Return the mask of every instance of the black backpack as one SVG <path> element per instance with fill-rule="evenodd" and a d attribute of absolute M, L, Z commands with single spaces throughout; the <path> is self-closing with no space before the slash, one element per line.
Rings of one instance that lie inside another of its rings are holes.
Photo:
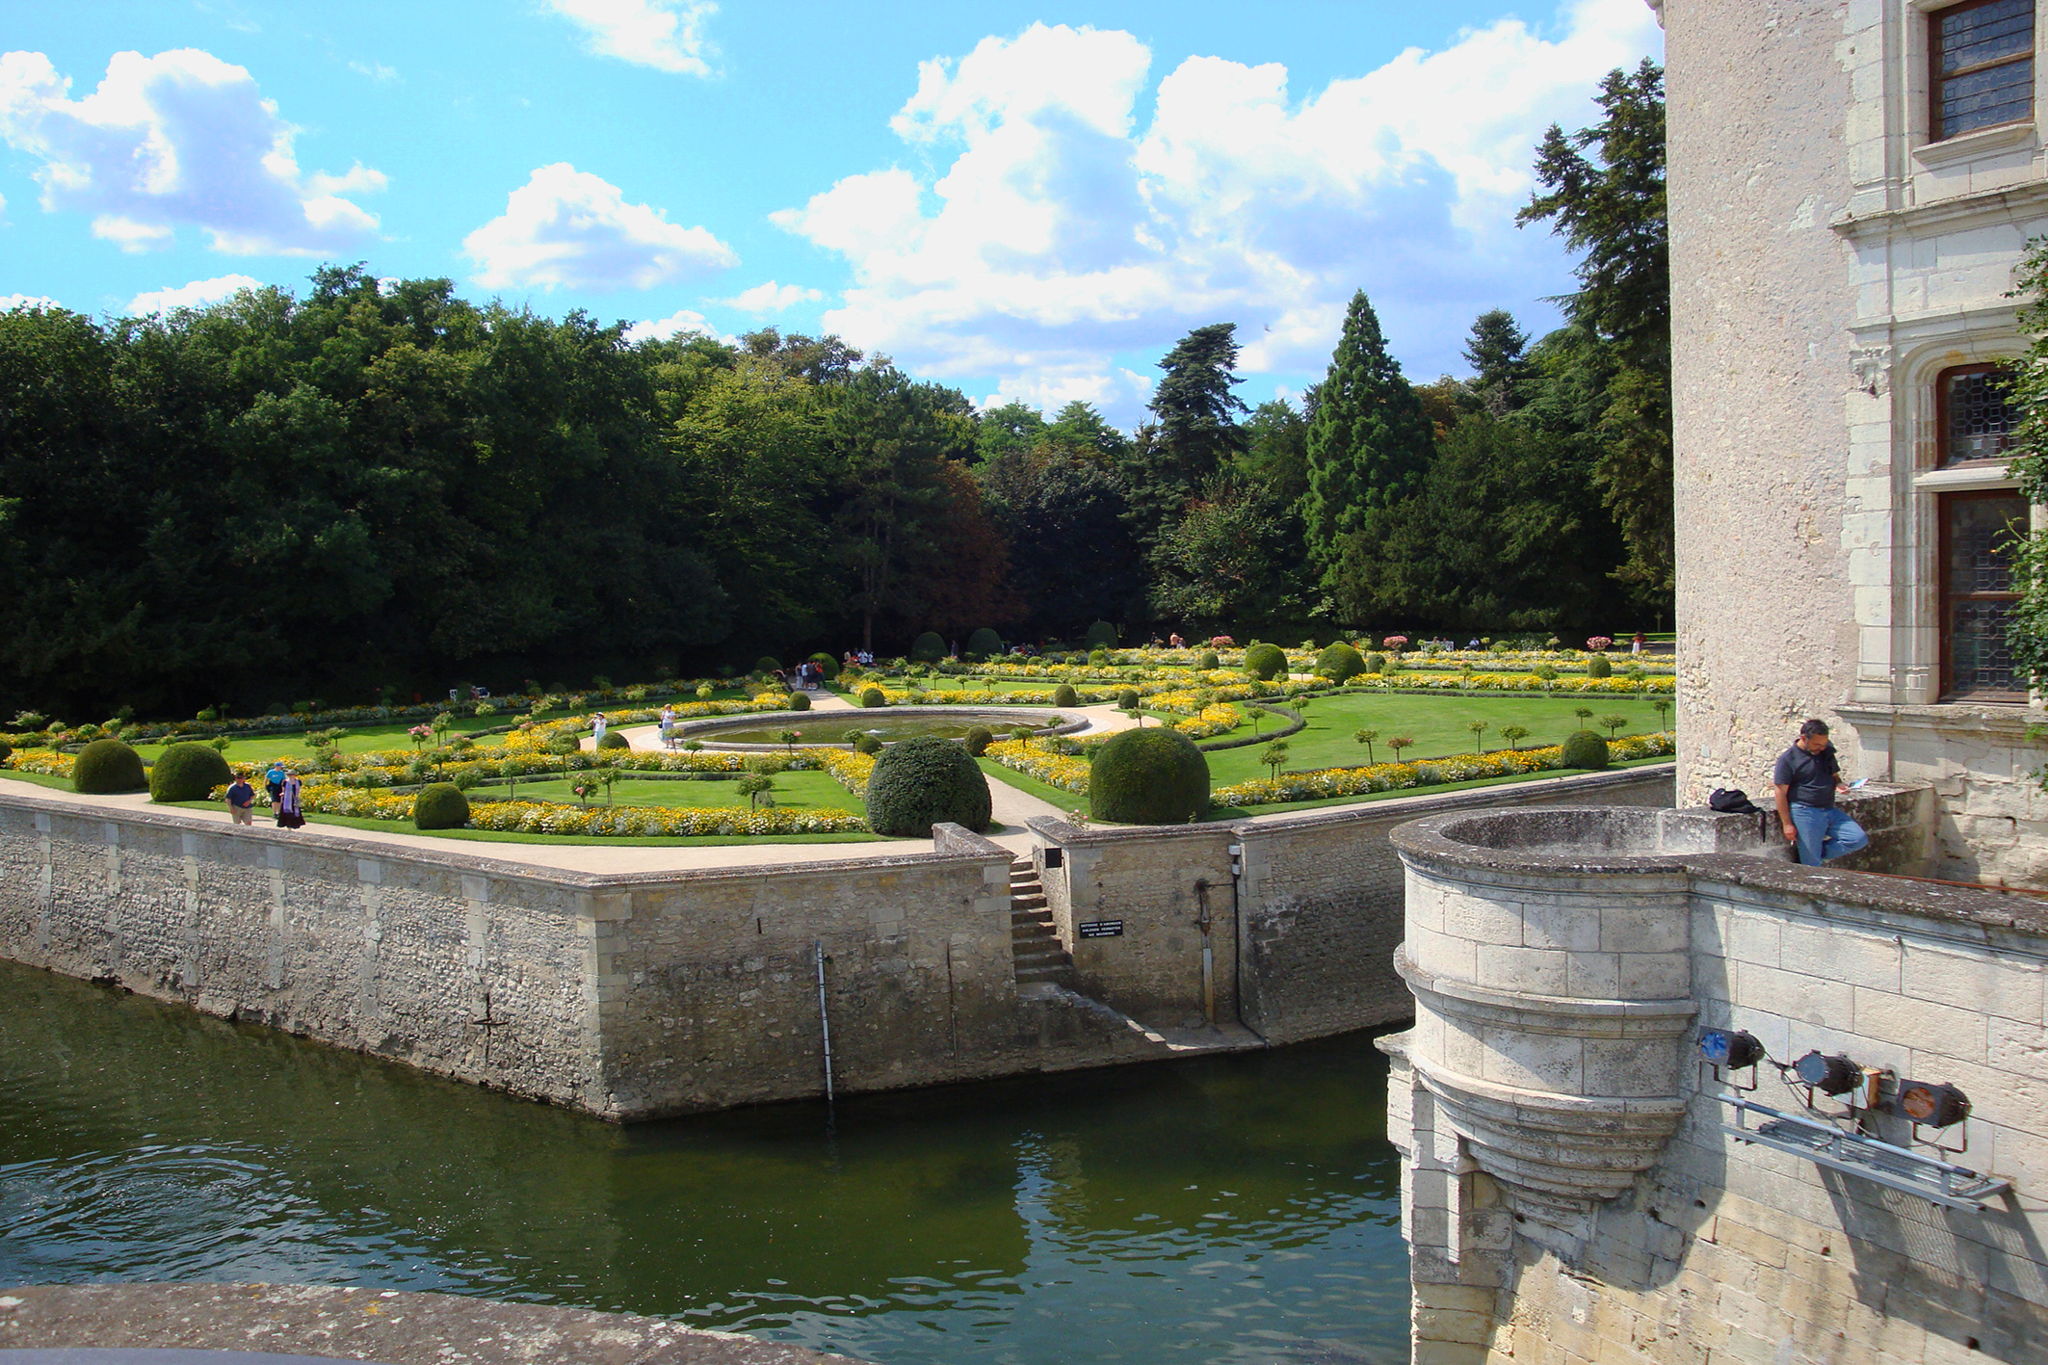
<path fill-rule="evenodd" d="M 1710 809 L 1721 813 L 1760 814 L 1761 810 L 1750 799 L 1743 789 L 1717 789 L 1710 794 L 1707 803 Z"/>

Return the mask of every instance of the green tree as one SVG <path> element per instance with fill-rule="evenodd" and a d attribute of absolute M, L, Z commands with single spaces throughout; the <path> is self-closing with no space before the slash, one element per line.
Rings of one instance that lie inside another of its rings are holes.
<path fill-rule="evenodd" d="M 1518 224 L 1548 221 L 1580 257 L 1576 270 L 1581 288 L 1566 300 L 1567 318 L 1584 336 L 1596 374 L 1595 431 L 1600 451 L 1594 474 L 1604 501 L 1623 533 L 1629 557 L 1618 573 L 1645 605 L 1668 602 L 1673 577 L 1668 239 L 1665 188 L 1665 118 L 1662 70 L 1647 59 L 1632 73 L 1616 69 L 1604 79 L 1597 101 L 1604 113 L 1600 123 L 1568 136 L 1554 124 L 1539 144 L 1535 172 L 1542 188 L 1518 215 Z"/>
<path fill-rule="evenodd" d="M 1495 309 L 1478 315 L 1462 354 L 1475 371 L 1469 387 L 1479 408 L 1493 417 L 1501 417 L 1526 405 L 1534 378 L 1533 368 L 1527 357 L 1529 339 L 1507 310 Z"/>
<path fill-rule="evenodd" d="M 1290 508 L 1268 486 L 1224 474 L 1210 480 L 1155 550 L 1151 604 L 1159 616 L 1191 625 L 1197 635 L 1232 629 L 1265 633 L 1302 615 L 1296 559 L 1286 553 L 1286 545 L 1297 538 Z"/>
<path fill-rule="evenodd" d="M 1165 373 L 1149 404 L 1157 422 L 1141 430 L 1124 460 L 1124 474 L 1134 536 L 1149 549 L 1163 540 L 1177 523 L 1189 501 L 1245 447 L 1245 435 L 1235 416 L 1247 408 L 1232 390 L 1240 382 L 1235 373 L 1238 351 L 1233 324 L 1217 323 L 1190 331 L 1158 364 Z"/>
<path fill-rule="evenodd" d="M 1363 290 L 1356 292 L 1305 437 L 1308 491 L 1302 502 L 1306 546 L 1326 590 L 1355 606 L 1365 585 L 1346 573 L 1347 553 L 1353 566 L 1391 526 L 1390 511 L 1418 489 L 1435 451 L 1431 430 L 1413 391 L 1388 350 L 1376 316 Z"/>

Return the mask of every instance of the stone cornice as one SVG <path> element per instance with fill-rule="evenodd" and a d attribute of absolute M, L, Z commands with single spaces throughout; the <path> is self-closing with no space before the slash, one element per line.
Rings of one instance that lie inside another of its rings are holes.
<path fill-rule="evenodd" d="M 2037 179 L 2006 187 L 1958 195 L 1904 207 L 1838 217 L 1829 224 L 1837 232 L 1855 243 L 1893 232 L 1904 231 L 1916 234 L 1951 231 L 1991 221 L 2004 221 L 2023 216 L 2048 217 L 2048 180 Z"/>

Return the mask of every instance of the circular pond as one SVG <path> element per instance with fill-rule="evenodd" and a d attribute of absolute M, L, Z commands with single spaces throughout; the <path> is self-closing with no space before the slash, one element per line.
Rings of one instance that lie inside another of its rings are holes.
<path fill-rule="evenodd" d="M 997 710 L 959 707 L 927 707 L 795 712 L 694 722 L 675 729 L 678 740 L 696 740 L 710 746 L 781 746 L 783 731 L 798 730 L 804 743 L 845 744 L 861 733 L 871 733 L 886 743 L 914 737 L 961 739 L 978 726 L 1001 736 L 1020 728 L 1060 733 L 1085 728 L 1086 720 L 1071 714 L 1042 708 Z"/>

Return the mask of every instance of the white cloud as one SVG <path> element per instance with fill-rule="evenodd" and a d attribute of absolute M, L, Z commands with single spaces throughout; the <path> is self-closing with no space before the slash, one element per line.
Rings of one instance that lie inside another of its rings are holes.
<path fill-rule="evenodd" d="M 716 331 L 705 316 L 693 310 L 683 309 L 667 317 L 656 320 L 635 322 L 625 330 L 624 338 L 629 345 L 651 340 L 664 340 L 682 333 L 699 333 L 709 336 L 717 336 Z"/>
<path fill-rule="evenodd" d="M 57 309 L 63 307 L 57 300 L 44 296 L 34 296 L 17 293 L 0 297 L 0 312 L 12 311 L 16 309 Z"/>
<path fill-rule="evenodd" d="M 400 77 L 396 69 L 382 62 L 364 62 L 351 60 L 347 63 L 348 69 L 379 83 L 387 83 L 395 81 Z"/>
<path fill-rule="evenodd" d="M 565 162 L 537 168 L 525 185 L 509 194 L 505 213 L 467 235 L 464 252 L 479 266 L 473 279 L 491 288 L 647 288 L 688 275 L 729 268 L 739 263 L 735 252 L 704 228 L 678 226 L 649 205 L 628 203 L 619 189 L 596 175 L 578 171 Z"/>
<path fill-rule="evenodd" d="M 996 391 L 978 400 L 977 406 L 984 410 L 1015 401 L 1026 402 L 1049 419 L 1070 402 L 1080 400 L 1106 412 L 1142 406 L 1149 398 L 1154 385 L 1151 378 L 1118 366 L 1113 372 L 1035 373 L 1007 376 L 999 383 Z"/>
<path fill-rule="evenodd" d="M 59 75 L 44 53 L 19 51 L 0 54 L 0 140 L 41 160 L 36 173 L 45 210 L 92 213 L 94 234 L 133 252 L 169 244 L 178 225 L 196 225 L 208 234 L 214 249 L 230 254 L 328 254 L 352 249 L 374 236 L 378 220 L 347 196 L 384 188 L 382 173 L 357 165 L 341 176 L 302 172 L 292 152 L 296 129 L 282 120 L 275 102 L 262 97 L 248 71 L 193 48 L 145 57 L 134 51 L 115 54 L 98 89 L 80 101 L 69 99 L 70 79 Z"/>
<path fill-rule="evenodd" d="M 781 284 L 771 280 L 745 290 L 734 298 L 719 301 L 746 312 L 765 315 L 784 311 L 801 303 L 821 300 L 824 296 L 818 289 Z"/>
<path fill-rule="evenodd" d="M 1657 21 L 1641 0 L 1569 0 L 1546 32 L 1511 18 L 1461 34 L 1435 53 L 1411 48 L 1375 70 L 1297 96 L 1283 67 L 1192 56 L 1162 78 L 1148 108 L 1142 103 L 1150 52 L 1130 34 L 1035 24 L 1012 39 L 986 38 L 959 61 L 928 61 L 891 128 L 940 167 L 926 177 L 898 168 L 850 176 L 771 221 L 848 259 L 853 283 L 822 325 L 925 374 L 1001 376 L 999 395 L 1130 403 L 1134 391 L 1111 375 L 1118 355 L 1161 354 L 1192 326 L 1236 321 L 1245 372 L 1317 372 L 1326 364 L 1352 291 L 1367 289 L 1397 351 L 1449 367 L 1471 318 L 1488 307 L 1525 305 L 1572 287 L 1561 246 L 1542 229 L 1516 230 L 1512 216 L 1530 192 L 1534 147 L 1549 122 L 1581 127 L 1597 115 L 1590 99 L 1605 72 L 1659 51 Z"/>
<path fill-rule="evenodd" d="M 676 74 L 703 76 L 711 75 L 710 57 L 716 52 L 703 33 L 706 22 L 718 9 L 710 0 L 546 0 L 551 8 L 583 29 L 592 52 Z"/>
<path fill-rule="evenodd" d="M 231 274 L 221 277 L 194 281 L 182 286 L 141 293 L 128 303 L 126 316 L 136 317 L 207 305 L 227 298 L 244 289 L 260 289 L 262 282 L 243 274 Z"/>

